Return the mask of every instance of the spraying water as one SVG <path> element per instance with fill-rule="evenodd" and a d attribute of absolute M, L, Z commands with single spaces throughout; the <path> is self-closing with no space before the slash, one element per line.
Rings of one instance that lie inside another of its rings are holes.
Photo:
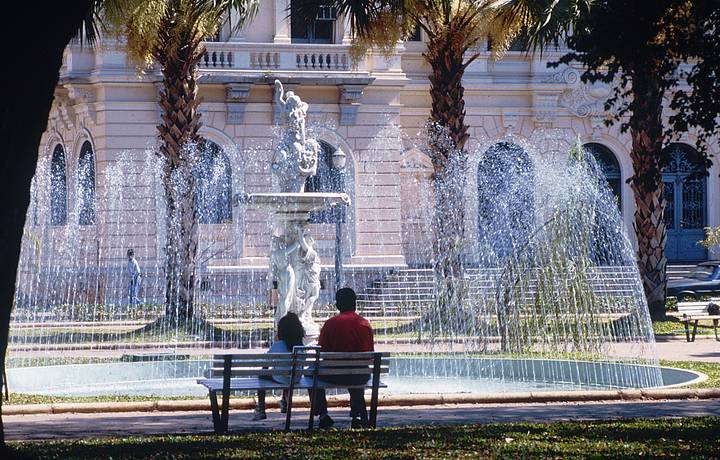
<path fill-rule="evenodd" d="M 442 181 L 420 183 L 418 212 L 402 230 L 416 242 L 408 256 L 416 268 L 391 271 L 381 268 L 346 268 L 345 283 L 360 293 L 360 312 L 373 322 L 378 346 L 400 353 L 393 367 L 396 378 L 439 382 L 494 379 L 502 390 L 512 381 L 570 383 L 579 387 L 649 387 L 662 385 L 649 314 L 630 244 L 616 202 L 596 162 L 578 145 L 567 155 L 538 155 L 532 147 L 510 136 L 451 165 Z M 266 257 L 270 252 L 271 217 L 269 210 L 247 208 L 231 199 L 236 193 L 270 191 L 271 150 L 260 146 L 240 152 L 210 142 L 195 152 L 200 246 L 196 263 L 194 328 L 179 328 L 157 321 L 165 315 L 164 247 L 166 242 L 161 161 L 149 150 L 140 155 L 125 152 L 96 172 L 87 150 L 76 174 L 68 173 L 63 151 L 41 159 L 34 180 L 20 262 L 10 346 L 10 368 L 106 362 L 127 377 L 145 365 L 144 376 L 172 385 L 173 379 L 199 377 L 213 352 L 231 348 L 263 348 L 272 340 L 276 299 Z M 464 224 L 459 238 L 451 243 L 463 265 L 451 279 L 438 279 L 431 268 L 439 262 L 432 246 L 438 220 L 433 210 L 433 195 L 458 193 L 464 197 L 450 211 Z M 403 149 L 399 127 L 390 125 L 370 143 L 370 157 Z M 330 266 L 322 266 L 323 288 L 313 314 L 320 325 L 333 311 L 330 301 L 335 288 Z M 126 250 L 134 249 L 142 275 L 139 304 L 129 298 Z M 331 255 L 332 243 L 325 236 L 332 223 L 312 223 L 309 228 L 316 236 L 321 259 Z M 348 252 L 352 252 L 353 226 L 363 226 L 350 205 L 343 224 Z M 50 379 L 45 373 L 18 373 L 14 383 L 11 371 L 11 386 L 31 377 Z M 375 187 L 375 176 L 367 173 L 362 187 Z M 97 374 L 99 387 L 109 376 L 105 369 Z M 313 186 L 329 191 L 335 182 Z M 352 185 L 342 191 L 356 197 Z M 246 183 L 249 177 L 267 178 Z"/>

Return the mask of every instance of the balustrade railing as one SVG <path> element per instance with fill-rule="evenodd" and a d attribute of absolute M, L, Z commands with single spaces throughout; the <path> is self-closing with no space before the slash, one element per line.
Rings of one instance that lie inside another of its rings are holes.
<path fill-rule="evenodd" d="M 269 44 L 224 42 L 205 42 L 206 51 L 201 60 L 200 67 L 208 69 L 279 70 L 324 71 L 340 71 L 363 70 L 363 62 L 358 63 L 354 68 L 349 53 L 349 47 L 345 45 L 325 45 Z"/>
<path fill-rule="evenodd" d="M 218 50 L 216 51 L 206 50 L 200 63 L 200 67 L 209 68 L 233 68 L 233 53 L 230 51 Z"/>

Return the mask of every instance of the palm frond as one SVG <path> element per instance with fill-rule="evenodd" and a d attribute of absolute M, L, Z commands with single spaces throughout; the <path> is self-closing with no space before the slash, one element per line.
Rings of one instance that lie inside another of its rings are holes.
<path fill-rule="evenodd" d="M 115 35 L 126 39 L 128 56 L 133 60 L 149 67 L 159 56 L 160 48 L 191 46 L 200 48 L 199 43 L 216 34 L 219 28 L 229 20 L 231 11 L 235 11 L 237 21 L 234 26 L 234 31 L 239 30 L 255 17 L 259 8 L 260 0 L 116 0 L 103 2 L 97 1 L 104 4 L 103 21 Z M 163 45 L 158 47 L 161 39 Z"/>
<path fill-rule="evenodd" d="M 91 46 L 94 46 L 100 36 L 103 25 L 102 16 L 102 8 L 104 1 L 102 0 L 92 0 L 89 5 L 85 16 L 83 19 L 76 36 L 81 45 L 87 44 Z"/>
<path fill-rule="evenodd" d="M 484 4 L 493 11 L 492 16 L 488 30 L 488 34 L 492 42 L 494 54 L 499 55 L 509 48 L 513 40 L 522 34 L 528 38 L 528 51 L 542 51 L 549 46 L 556 44 L 570 29 L 577 19 L 588 12 L 593 0 L 488 0 Z"/>
<path fill-rule="evenodd" d="M 238 19 L 233 29 L 233 33 L 239 31 L 255 18 L 258 12 L 260 4 L 260 0 L 231 0 L 229 9 L 235 11 Z"/>

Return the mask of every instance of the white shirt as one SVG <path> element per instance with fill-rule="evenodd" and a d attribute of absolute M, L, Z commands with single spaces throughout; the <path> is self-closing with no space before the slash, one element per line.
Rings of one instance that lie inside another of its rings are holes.
<path fill-rule="evenodd" d="M 127 269 L 131 280 L 133 280 L 140 276 L 140 270 L 139 265 L 135 258 L 133 257 L 128 260 L 128 264 Z"/>

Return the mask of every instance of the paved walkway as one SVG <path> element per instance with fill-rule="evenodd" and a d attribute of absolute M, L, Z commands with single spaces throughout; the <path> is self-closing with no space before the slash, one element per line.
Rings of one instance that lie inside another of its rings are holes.
<path fill-rule="evenodd" d="M 667 337 L 659 336 L 656 341 L 658 356 L 661 360 L 687 361 L 720 362 L 720 342 L 715 340 L 714 336 L 706 337 L 697 337 L 695 342 L 688 343 L 684 337 Z"/>
<path fill-rule="evenodd" d="M 544 422 L 574 420 L 609 420 L 640 417 L 652 418 L 692 417 L 709 415 L 720 416 L 720 400 L 692 400 L 688 401 L 605 403 L 528 404 L 418 406 L 410 408 L 380 408 L 378 427 L 447 424 L 481 424 L 499 422 Z M 211 414 L 202 412 L 148 413 L 131 412 L 116 414 L 69 414 L 8 416 L 4 417 L 6 440 L 93 438 L 116 436 L 167 434 L 204 434 L 212 432 Z M 230 429 L 234 432 L 250 431 L 279 430 L 284 426 L 284 416 L 275 411 L 268 411 L 269 419 L 261 422 L 250 422 L 251 411 L 232 411 L 230 415 Z M 345 429 L 349 424 L 347 409 L 330 410 L 338 428 Z M 306 428 L 308 410 L 294 411 L 293 430 Z"/>

